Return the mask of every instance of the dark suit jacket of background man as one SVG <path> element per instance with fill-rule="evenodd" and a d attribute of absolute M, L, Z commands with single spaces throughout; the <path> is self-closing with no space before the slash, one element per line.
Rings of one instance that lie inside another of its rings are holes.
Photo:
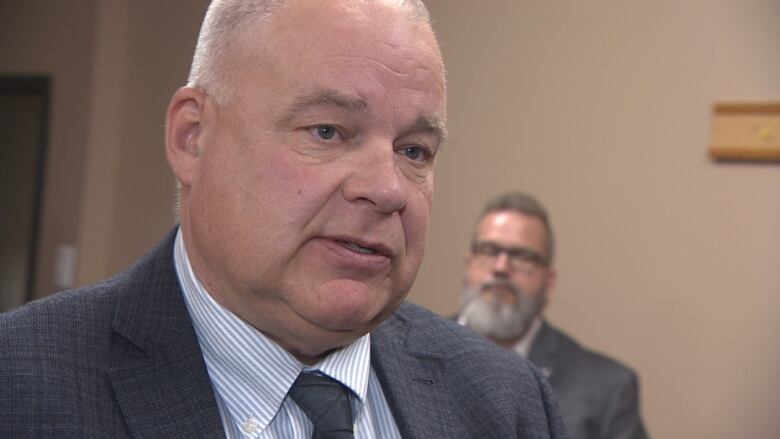
<path fill-rule="evenodd" d="M 126 271 L 106 281 L 39 301 L 0 316 L 0 437 L 6 438 L 224 438 L 224 432 L 211 384 L 181 292 L 173 264 L 173 232 L 154 249 Z M 405 304 L 371 334 L 372 362 L 403 438 L 561 438 L 566 436 L 555 404 L 551 398 L 549 385 L 538 371 L 509 352 L 494 347 L 471 332 L 411 304 Z"/>
<path fill-rule="evenodd" d="M 632 370 L 605 356 L 583 348 L 577 342 L 549 324 L 544 322 L 535 338 L 528 356 L 529 360 L 544 371 L 553 387 L 570 439 L 639 439 L 646 438 L 639 411 L 638 379 Z"/>

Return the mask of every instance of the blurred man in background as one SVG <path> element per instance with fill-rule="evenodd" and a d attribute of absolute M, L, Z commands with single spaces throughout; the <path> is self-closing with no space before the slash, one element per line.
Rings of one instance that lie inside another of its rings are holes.
<path fill-rule="evenodd" d="M 639 411 L 638 380 L 633 371 L 604 355 L 588 350 L 544 320 L 544 311 L 549 301 L 556 274 L 553 267 L 554 239 L 547 212 L 537 200 L 525 193 L 511 192 L 496 196 L 485 207 L 477 223 L 466 265 L 459 322 L 498 344 L 528 359 L 545 373 L 553 386 L 569 436 L 574 439 L 640 439 L 646 437 Z"/>

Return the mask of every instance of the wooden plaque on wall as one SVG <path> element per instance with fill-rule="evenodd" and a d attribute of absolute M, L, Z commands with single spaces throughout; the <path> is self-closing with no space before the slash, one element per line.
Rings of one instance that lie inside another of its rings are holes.
<path fill-rule="evenodd" d="M 713 106 L 713 118 L 712 133 L 710 145 L 710 154 L 715 160 L 734 161 L 780 161 L 780 102 L 773 103 L 718 103 Z"/>

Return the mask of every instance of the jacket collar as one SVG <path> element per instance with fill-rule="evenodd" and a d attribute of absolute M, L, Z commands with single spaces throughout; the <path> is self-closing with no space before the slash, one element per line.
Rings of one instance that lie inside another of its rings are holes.
<path fill-rule="evenodd" d="M 404 304 L 397 312 L 372 332 L 372 363 L 403 438 L 458 437 L 457 432 L 453 430 L 453 426 L 458 425 L 457 420 L 451 419 L 455 411 L 452 406 L 451 395 L 445 388 L 444 375 L 445 353 L 436 351 L 430 342 L 430 335 L 423 325 L 415 324 L 415 319 L 409 317 L 406 311 L 415 305 Z"/>
<path fill-rule="evenodd" d="M 125 422 L 133 437 L 173 437 L 218 438 L 225 436 L 215 398 L 194 330 L 183 300 L 173 264 L 174 230 L 154 249 L 131 268 L 114 279 L 119 286 L 114 312 L 112 341 L 109 350 L 109 378 Z"/>
<path fill-rule="evenodd" d="M 558 338 L 553 329 L 548 322 L 544 320 L 536 335 L 535 339 L 532 345 L 529 353 L 528 360 L 539 368 L 548 379 L 552 381 L 555 370 L 559 348 Z"/>

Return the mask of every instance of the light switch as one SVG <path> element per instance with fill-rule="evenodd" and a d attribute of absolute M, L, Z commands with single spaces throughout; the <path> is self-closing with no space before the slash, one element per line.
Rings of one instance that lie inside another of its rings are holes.
<path fill-rule="evenodd" d="M 56 288 L 62 289 L 73 288 L 75 281 L 75 274 L 78 255 L 78 251 L 75 245 L 68 244 L 64 244 L 57 247 L 55 252 L 54 269 L 53 282 Z"/>

